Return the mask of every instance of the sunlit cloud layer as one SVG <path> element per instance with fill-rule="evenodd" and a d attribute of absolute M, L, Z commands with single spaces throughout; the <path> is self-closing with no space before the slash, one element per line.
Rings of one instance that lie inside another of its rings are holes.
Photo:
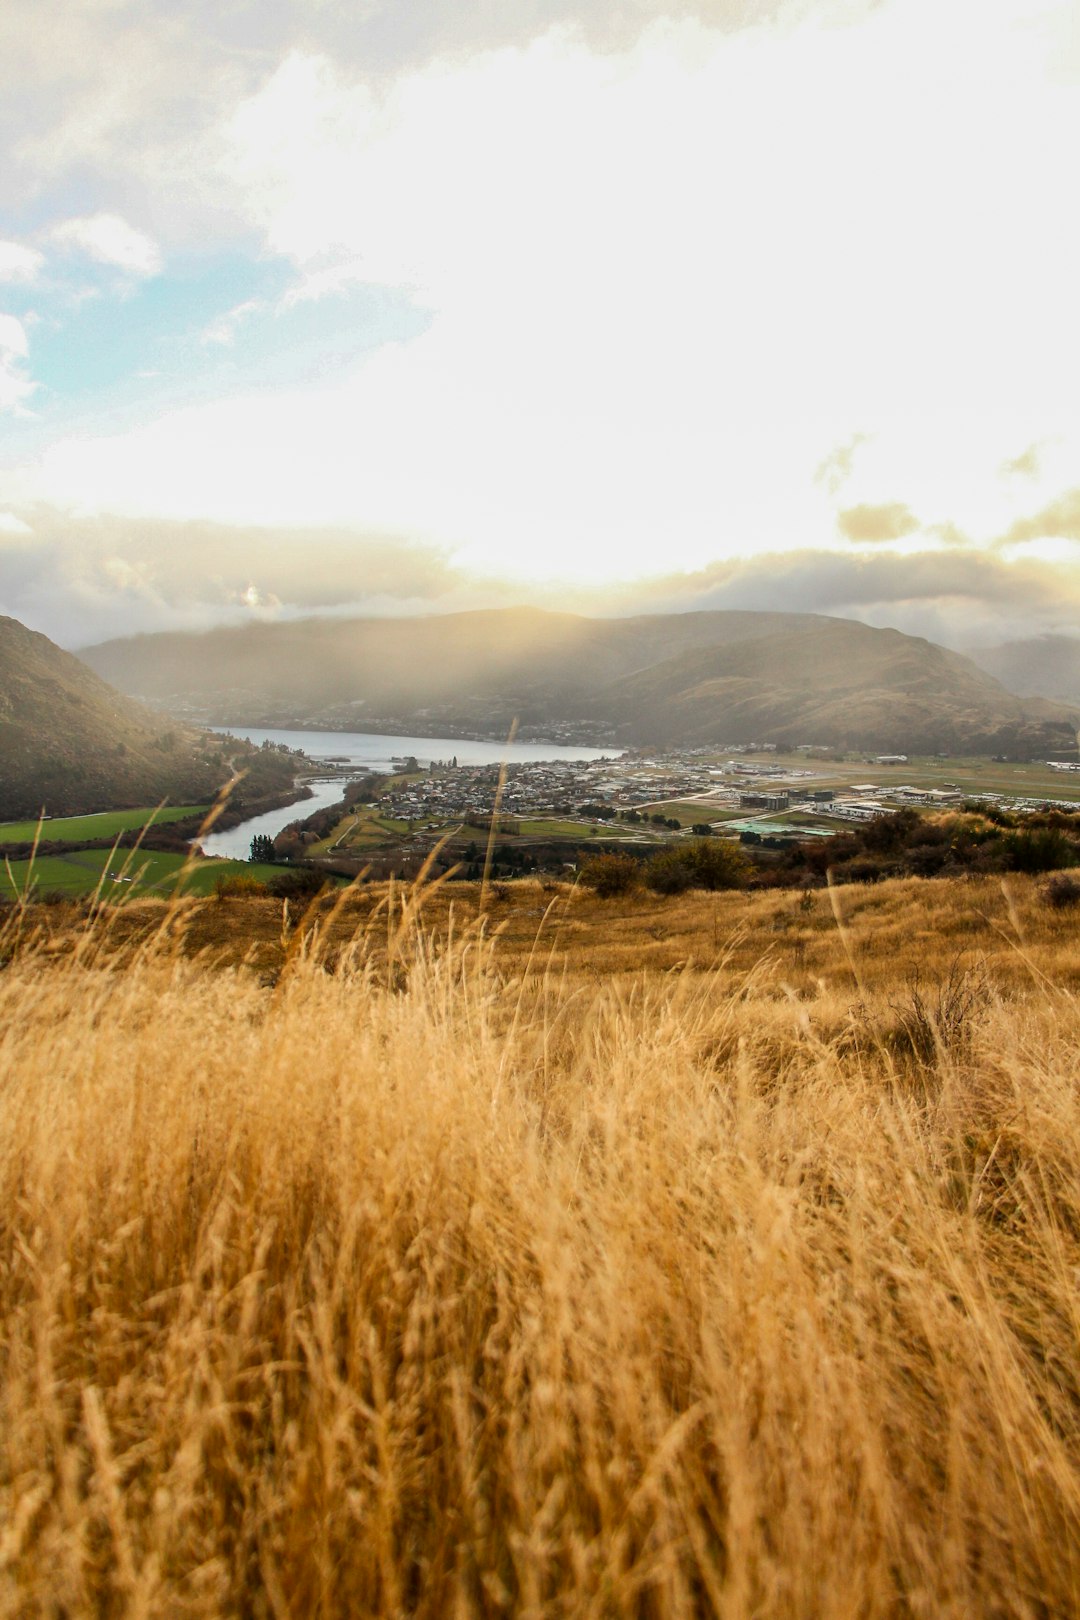
<path fill-rule="evenodd" d="M 892 0 L 819 4 L 454 6 L 298 6 L 126 5 L 13 0 L 0 29 L 14 86 L 4 106 L 12 152 L 0 229 L 0 405 L 12 429 L 0 454 L 0 508 L 33 533 L 0 547 L 0 606 L 74 638 L 233 614 L 456 605 L 506 595 L 625 611 L 635 605 L 812 605 L 963 639 L 1057 623 L 1074 610 L 1080 335 L 1074 313 L 1080 254 L 1070 203 L 1080 131 L 1080 59 L 1072 0 Z M 90 324 L 117 335 L 90 353 Z M 179 589 L 180 558 L 200 585 Z M 379 586 L 368 579 L 377 535 Z"/>

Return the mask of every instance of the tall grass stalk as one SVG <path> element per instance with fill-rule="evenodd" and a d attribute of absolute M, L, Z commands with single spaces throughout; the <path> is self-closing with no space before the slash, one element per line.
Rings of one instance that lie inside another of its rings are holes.
<path fill-rule="evenodd" d="M 435 927 L 401 890 L 348 946 L 329 955 L 317 908 L 272 990 L 250 972 L 186 958 L 176 943 L 184 902 L 135 947 L 91 926 L 76 950 L 59 950 L 14 908 L 0 974 L 0 1611 L 3 1615 L 828 1617 L 1056 1616 L 1080 1613 L 1080 1185 L 1079 1018 L 1071 996 L 989 997 L 960 1047 L 923 1056 L 917 1086 L 881 1040 L 862 1040 L 778 987 L 770 970 L 652 973 L 589 984 L 564 977 L 540 937 L 526 969 L 507 973 L 483 925 Z"/>

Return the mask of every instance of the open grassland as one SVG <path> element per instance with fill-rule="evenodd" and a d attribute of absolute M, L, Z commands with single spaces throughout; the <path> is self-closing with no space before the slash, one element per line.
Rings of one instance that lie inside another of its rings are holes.
<path fill-rule="evenodd" d="M 229 860 L 191 858 L 175 853 L 121 849 L 76 849 L 69 854 L 40 856 L 32 860 L 0 862 L 0 897 L 17 898 L 29 895 L 78 897 L 89 896 L 99 890 L 109 899 L 128 899 L 153 893 L 169 895 L 178 890 L 195 895 L 208 895 L 220 878 L 242 876 L 264 881 L 281 875 L 280 866 Z"/>
<path fill-rule="evenodd" d="M 40 822 L 40 838 L 42 842 L 59 841 L 82 842 L 105 838 L 115 839 L 122 832 L 141 829 L 150 825 L 161 826 L 207 814 L 208 806 L 192 806 L 188 805 L 124 810 L 78 816 L 46 819 Z M 35 820 L 0 823 L 0 844 L 33 843 L 39 834 L 39 822 Z"/>
<path fill-rule="evenodd" d="M 956 959 L 987 977 L 1002 994 L 1019 994 L 1045 979 L 1080 994 L 1080 909 L 1057 911 L 1045 903 L 1045 879 L 1014 875 L 957 879 L 897 879 L 830 890 L 733 891 L 662 896 L 643 891 L 604 900 L 582 887 L 545 879 L 491 884 L 482 909 L 480 884 L 451 882 L 425 891 L 424 922 L 441 939 L 475 928 L 480 920 L 496 944 L 498 972 L 516 975 L 539 961 L 580 989 L 613 981 L 632 986 L 642 974 L 712 973 L 722 963 L 741 975 L 766 967 L 774 995 L 825 1006 L 831 996 L 857 998 L 863 990 L 894 997 L 903 994 L 915 975 L 941 976 Z M 195 905 L 186 916 L 180 946 L 225 967 L 248 963 L 263 976 L 281 970 L 288 946 L 280 901 L 243 898 Z M 388 892 L 385 885 L 364 883 L 313 908 L 307 926 L 317 925 L 324 949 L 335 959 L 363 932 L 370 952 L 379 953 Z M 134 908 L 114 926 L 114 937 L 130 942 L 157 913 Z M 70 921 L 61 911 L 47 920 L 60 949 Z M 239 862 L 240 874 L 255 874 L 256 867 Z"/>
<path fill-rule="evenodd" d="M 1049 910 L 1029 881 L 894 884 L 824 895 L 727 895 L 610 902 L 528 883 L 488 892 L 361 890 L 296 914 L 267 902 L 145 903 L 78 921 L 54 910 L 14 909 L 0 938 L 0 1609 L 12 1615 L 791 1617 L 1047 1617 L 1080 1614 L 1080 1040 L 1075 921 Z M 276 929 L 272 972 L 259 956 Z"/>

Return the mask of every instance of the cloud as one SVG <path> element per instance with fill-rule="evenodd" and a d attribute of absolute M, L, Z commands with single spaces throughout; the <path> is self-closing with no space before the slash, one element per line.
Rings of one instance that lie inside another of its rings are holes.
<path fill-rule="evenodd" d="M 928 526 L 928 532 L 935 536 L 948 546 L 966 546 L 971 544 L 971 538 L 959 526 L 950 520 Z"/>
<path fill-rule="evenodd" d="M 1007 560 L 996 554 L 975 551 L 935 550 L 902 555 L 892 552 L 853 554 L 805 549 L 719 563 L 693 573 L 673 575 L 622 589 L 614 606 L 618 612 L 729 609 L 821 613 L 899 629 L 961 650 L 1041 633 L 1073 629 L 1080 613 L 1080 575 L 1075 568 L 1035 559 Z"/>
<path fill-rule="evenodd" d="M 100 213 L 95 215 L 70 219 L 52 227 L 51 238 L 62 246 L 81 252 L 97 262 L 117 268 L 137 277 L 147 277 L 159 274 L 162 268 L 162 257 L 157 244 L 122 218 L 114 214 Z"/>
<path fill-rule="evenodd" d="M 33 393 L 36 386 L 28 374 L 24 363 L 28 355 L 28 342 L 24 326 L 15 316 L 0 312 L 0 410 L 21 411 L 25 400 Z"/>
<path fill-rule="evenodd" d="M 230 527 L 212 523 L 137 521 L 111 515 L 88 519 L 40 508 L 0 516 L 0 613 L 10 614 L 68 646 L 83 646 L 112 636 L 272 617 L 382 615 L 442 612 L 521 603 L 597 615 L 727 609 L 818 613 L 889 625 L 960 649 L 1072 628 L 1080 615 L 1080 576 L 1076 569 L 1031 557 L 1009 560 L 995 553 L 949 549 L 908 554 L 803 549 L 721 561 L 692 572 L 663 572 L 661 553 L 653 577 L 614 585 L 547 581 L 525 586 L 463 568 L 438 547 L 402 544 L 398 538 L 341 529 Z"/>
<path fill-rule="evenodd" d="M 203 344 L 231 347 L 235 341 L 238 328 L 255 315 L 267 312 L 271 307 L 266 299 L 255 298 L 246 300 L 235 306 L 209 324 L 200 335 Z"/>
<path fill-rule="evenodd" d="M 18 319 L 8 314 L 0 314 L 0 356 L 9 356 L 15 358 L 25 358 L 28 353 L 28 343 L 24 327 Z"/>
<path fill-rule="evenodd" d="M 1059 538 L 1080 542 L 1080 487 L 1068 490 L 1033 515 L 1014 522 L 1003 538 L 1003 545 L 1045 538 Z"/>
<path fill-rule="evenodd" d="M 1021 476 L 1029 478 L 1033 478 L 1037 476 L 1040 470 L 1041 461 L 1039 444 L 1031 444 L 1019 455 L 1005 462 L 1002 467 L 1002 476 Z"/>
<path fill-rule="evenodd" d="M 410 8 L 385 0 L 265 0 L 256 31 L 242 0 L 89 4 L 84 0 L 9 0 L 0 10 L 0 72 L 11 76 L 0 119 L 26 120 L 0 176 L 0 196 L 29 195 L 41 242 L 56 212 L 84 211 L 64 225 L 140 274 L 184 247 L 275 259 L 305 317 L 332 325 L 335 294 L 360 282 L 425 311 L 418 336 L 350 348 L 348 365 L 297 339 L 297 364 L 261 376 L 208 365 L 196 342 L 148 353 L 169 374 L 152 409 L 52 417 L 22 461 L 6 455 L 0 498 L 17 509 L 36 500 L 148 523 L 212 519 L 226 529 L 403 536 L 475 573 L 601 581 L 750 555 L 867 545 L 915 530 L 914 510 L 951 550 L 996 536 L 1049 496 L 1070 475 L 1009 488 L 998 477 L 1006 453 L 1075 421 L 1077 237 L 1062 206 L 1078 134 L 1076 95 L 1046 72 L 1046 38 L 1025 0 L 886 0 L 882 5 L 611 0 L 420 0 Z M 140 613 L 231 612 L 225 595 L 180 599 L 147 564 L 123 585 Z M 223 291 L 207 341 L 227 341 L 259 279 Z M 293 600 L 249 558 L 228 588 Z M 154 221 L 155 242 L 101 232 L 101 222 Z M 838 497 L 859 534 L 839 536 L 824 491 Z M 264 322 L 259 337 L 269 347 L 288 323 Z"/>
<path fill-rule="evenodd" d="M 12 241 L 0 241 L 0 281 L 26 282 L 33 281 L 44 262 L 44 256 L 34 248 Z"/>
<path fill-rule="evenodd" d="M 398 537 L 308 528 L 232 528 L 214 523 L 139 521 L 113 516 L 75 518 L 65 513 L 42 507 L 0 517 L 0 531 L 19 543 L 0 548 L 0 609 L 72 647 L 115 635 L 237 621 L 253 616 L 354 612 L 401 613 L 490 604 L 507 598 L 507 586 L 477 580 L 454 566 L 439 548 L 405 544 Z"/>
<path fill-rule="evenodd" d="M 839 530 L 847 539 L 861 543 L 874 543 L 900 539 L 916 531 L 919 527 L 918 520 L 906 505 L 897 501 L 878 505 L 863 504 L 843 510 L 838 514 L 837 523 Z"/>
<path fill-rule="evenodd" d="M 815 482 L 823 485 L 830 494 L 835 495 L 851 476 L 856 452 L 861 445 L 867 442 L 869 435 L 856 432 L 845 442 L 835 447 L 816 469 L 814 476 Z"/>

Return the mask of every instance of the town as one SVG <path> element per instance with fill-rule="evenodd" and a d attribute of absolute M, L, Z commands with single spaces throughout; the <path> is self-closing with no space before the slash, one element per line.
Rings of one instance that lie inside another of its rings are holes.
<path fill-rule="evenodd" d="M 318 830 L 316 854 L 344 854 L 352 848 L 406 840 L 419 850 L 458 826 L 488 831 L 497 811 L 497 831 L 502 838 L 571 840 L 600 836 L 622 842 L 714 834 L 775 844 L 830 838 L 847 824 L 866 823 L 883 814 L 910 808 L 924 813 L 956 809 L 972 802 L 1019 814 L 1048 808 L 1075 809 L 1080 796 L 1062 797 L 1063 778 L 1054 762 L 912 759 L 902 754 L 822 758 L 825 751 L 810 747 L 782 757 L 771 744 L 730 745 L 723 747 L 645 752 L 644 749 L 589 761 L 538 761 L 500 766 L 459 766 L 454 758 L 425 765 L 411 756 L 393 777 L 366 779 L 364 799 L 353 797 L 352 817 L 325 812 L 311 818 Z"/>

